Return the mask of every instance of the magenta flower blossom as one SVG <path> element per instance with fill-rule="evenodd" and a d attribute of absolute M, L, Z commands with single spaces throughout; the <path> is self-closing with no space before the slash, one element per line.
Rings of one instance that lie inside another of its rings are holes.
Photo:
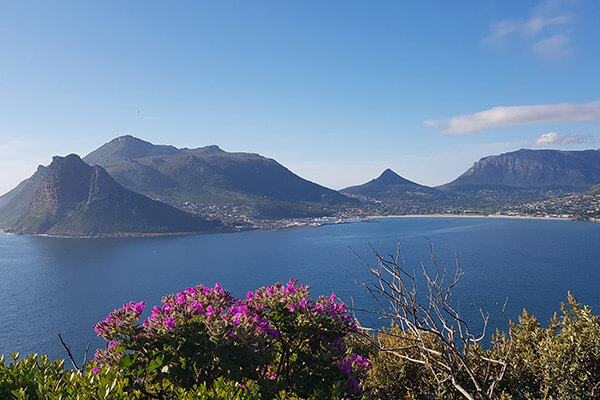
<path fill-rule="evenodd" d="M 176 325 L 176 321 L 174 317 L 165 317 L 164 322 L 164 326 L 169 330 L 173 330 Z"/>

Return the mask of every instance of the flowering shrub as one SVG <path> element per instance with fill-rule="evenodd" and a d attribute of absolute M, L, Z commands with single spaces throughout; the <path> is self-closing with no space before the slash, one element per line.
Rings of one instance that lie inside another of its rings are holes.
<path fill-rule="evenodd" d="M 279 283 L 247 293 L 246 299 L 235 299 L 217 283 L 213 289 L 204 286 L 190 287 L 175 295 L 163 296 L 161 307 L 154 307 L 146 321 L 139 321 L 146 302 L 132 302 L 110 313 L 105 320 L 95 325 L 96 333 L 108 341 L 106 349 L 96 351 L 94 371 L 99 372 L 101 368 L 117 366 L 124 370 L 136 387 L 150 396 L 161 394 L 153 393 L 162 381 L 173 382 L 185 388 L 204 383 L 210 384 L 220 377 L 235 381 L 243 385 L 258 385 L 266 398 L 272 398 L 278 391 L 285 390 L 303 397 L 332 398 L 345 398 L 362 393 L 361 380 L 365 378 L 368 370 L 368 362 L 361 355 L 350 354 L 343 339 L 356 329 L 343 303 L 339 302 L 334 294 L 314 300 L 310 296 L 308 287 L 291 280 L 285 285 Z"/>

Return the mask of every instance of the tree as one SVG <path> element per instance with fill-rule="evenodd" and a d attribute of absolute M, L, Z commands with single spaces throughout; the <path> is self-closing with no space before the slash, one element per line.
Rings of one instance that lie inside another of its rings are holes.
<path fill-rule="evenodd" d="M 459 282 L 462 275 L 457 262 L 455 273 L 449 275 L 446 268 L 440 269 L 436 260 L 433 245 L 430 241 L 432 265 L 428 268 L 421 263 L 423 281 L 418 280 L 416 274 L 410 274 L 401 262 L 399 246 L 395 255 L 383 256 L 374 250 L 377 261 L 376 266 L 365 263 L 376 280 L 362 284 L 372 295 L 379 306 L 379 310 L 369 310 L 380 318 L 392 321 L 392 330 L 360 328 L 365 332 L 377 334 L 368 336 L 378 350 L 420 367 L 420 374 L 425 373 L 430 384 L 428 390 L 444 391 L 453 390 L 459 393 L 462 398 L 470 400 L 499 398 L 498 387 L 506 372 L 511 344 L 510 340 L 497 342 L 493 356 L 482 348 L 481 343 L 485 338 L 489 315 L 480 310 L 483 327 L 477 335 L 467 321 L 463 319 L 451 301 L 452 290 Z M 419 282 L 425 283 L 425 291 L 419 291 Z"/>

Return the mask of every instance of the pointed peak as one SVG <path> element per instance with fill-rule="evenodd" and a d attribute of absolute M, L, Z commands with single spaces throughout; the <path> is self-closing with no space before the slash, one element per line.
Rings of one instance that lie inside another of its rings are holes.
<path fill-rule="evenodd" d="M 419 185 L 404 178 L 389 168 L 387 168 L 382 174 L 371 182 L 381 185 Z"/>
<path fill-rule="evenodd" d="M 384 178 L 401 178 L 400 176 L 391 169 L 387 167 L 377 179 Z"/>

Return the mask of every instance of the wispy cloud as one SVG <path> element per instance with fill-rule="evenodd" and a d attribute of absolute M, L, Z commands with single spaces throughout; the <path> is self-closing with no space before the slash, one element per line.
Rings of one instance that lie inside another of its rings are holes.
<path fill-rule="evenodd" d="M 539 41 L 533 44 L 533 49 L 535 53 L 543 58 L 550 59 L 557 59 L 564 58 L 573 53 L 571 46 L 571 39 L 565 35 L 559 34 Z"/>
<path fill-rule="evenodd" d="M 541 123 L 590 122 L 600 122 L 600 101 L 579 104 L 571 103 L 547 105 L 533 105 L 498 107 L 472 114 L 461 115 L 445 120 L 430 120 L 424 121 L 424 125 L 441 129 L 438 133 L 453 135 L 466 134 L 490 128 Z"/>
<path fill-rule="evenodd" d="M 572 43 L 569 35 L 573 20 L 573 15 L 563 10 L 563 5 L 568 2 L 557 0 L 548 0 L 532 9 L 529 19 L 507 19 L 495 22 L 490 25 L 490 34 L 481 40 L 486 45 L 500 46 L 517 41 L 531 47 L 534 54 L 547 59 L 560 59 L 573 54 Z"/>
<path fill-rule="evenodd" d="M 552 131 L 541 135 L 533 142 L 533 146 L 537 147 L 554 146 L 561 146 L 575 144 L 580 144 L 587 143 L 593 140 L 595 137 L 584 135 L 572 134 L 568 134 L 560 135 L 556 132 Z"/>

